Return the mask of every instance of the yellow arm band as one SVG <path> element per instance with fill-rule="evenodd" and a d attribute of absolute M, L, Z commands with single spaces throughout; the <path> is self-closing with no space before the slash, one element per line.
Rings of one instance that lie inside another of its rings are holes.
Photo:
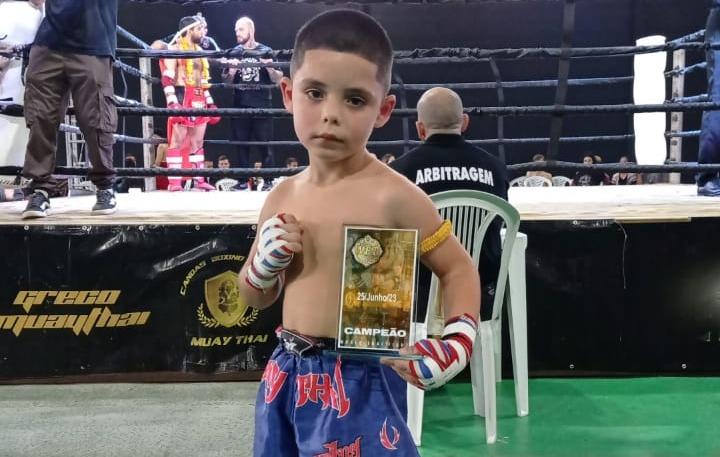
<path fill-rule="evenodd" d="M 452 224 L 450 220 L 445 220 L 435 232 L 427 237 L 421 241 L 420 246 L 420 255 L 423 255 L 429 252 L 435 248 L 452 234 Z"/>

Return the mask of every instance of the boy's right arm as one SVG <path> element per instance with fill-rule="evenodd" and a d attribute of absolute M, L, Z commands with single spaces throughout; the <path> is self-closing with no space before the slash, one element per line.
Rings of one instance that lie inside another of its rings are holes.
<path fill-rule="evenodd" d="M 285 270 L 290 266 L 295 253 L 302 252 L 302 229 L 296 218 L 290 214 L 276 213 L 277 208 L 268 201 L 263 208 L 258 225 L 257 235 L 247 259 L 239 275 L 238 282 L 240 292 L 249 306 L 261 309 L 269 307 L 277 300 L 284 283 Z M 268 200 L 275 200 L 270 193 Z"/>

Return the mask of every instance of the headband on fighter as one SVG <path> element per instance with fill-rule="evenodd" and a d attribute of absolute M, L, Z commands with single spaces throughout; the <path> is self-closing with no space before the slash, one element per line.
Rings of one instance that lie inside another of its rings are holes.
<path fill-rule="evenodd" d="M 191 29 L 197 26 L 201 25 L 206 24 L 205 20 L 199 13 L 194 16 L 183 17 L 179 23 L 180 29 L 173 37 L 167 45 L 171 45 L 175 43 L 180 37 L 182 35 Z"/>

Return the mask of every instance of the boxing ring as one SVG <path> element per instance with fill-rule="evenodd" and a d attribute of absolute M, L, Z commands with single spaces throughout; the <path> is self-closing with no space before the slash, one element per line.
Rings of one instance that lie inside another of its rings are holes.
<path fill-rule="evenodd" d="M 141 118 L 143 136 L 115 135 L 118 142 L 143 144 L 143 169 L 118 168 L 118 176 L 144 178 L 146 192 L 117 193 L 118 212 L 104 216 L 90 215 L 94 195 L 54 198 L 47 218 L 22 220 L 24 200 L 0 202 L 0 269 L 5 277 L 0 289 L 0 342 L 6 350 L 0 366 L 0 384 L 120 382 L 111 388 L 78 386 L 68 394 L 65 387 L 42 386 L 37 393 L 18 386 L 2 386 L 0 403 L 22 405 L 0 422 L 0 428 L 21 435 L 22 422 L 35 423 L 40 416 L 29 411 L 38 405 L 69 421 L 80 414 L 51 399 L 63 394 L 91 414 L 107 414 L 117 422 L 99 427 L 83 422 L 76 441 L 63 429 L 47 425 L 48 437 L 41 444 L 61 455 L 77 452 L 77 439 L 87 444 L 105 432 L 117 447 L 125 437 L 123 410 L 139 408 L 139 419 L 131 428 L 136 438 L 122 449 L 138 455 L 163 455 L 158 448 L 183 440 L 187 455 L 248 455 L 255 383 L 139 385 L 124 382 L 225 381 L 256 381 L 275 343 L 273 329 L 280 321 L 280 303 L 266 310 L 237 309 L 227 322 L 218 311 L 232 293 L 231 283 L 244 262 L 255 235 L 255 225 L 268 192 L 169 192 L 153 190 L 156 176 L 169 176 L 169 170 L 153 168 L 153 124 L 172 114 L 289 118 L 283 109 L 172 110 L 151 106 L 159 81 L 152 71 L 156 59 L 163 56 L 242 57 L 234 50 L 174 53 L 153 50 L 126 29 L 117 32 L 141 49 L 118 49 L 117 70 L 140 81 L 139 101 L 118 97 L 120 115 Z M 720 168 L 683 161 L 683 140 L 699 137 L 699 130 L 683 130 L 683 114 L 720 109 L 703 94 L 684 96 L 683 78 L 705 68 L 701 62 L 684 67 L 685 55 L 706 49 L 701 31 L 662 44 L 593 48 L 518 48 L 508 49 L 440 48 L 395 51 L 398 66 L 441 64 L 493 64 L 505 60 L 613 58 L 656 53 L 672 54 L 671 70 L 664 72 L 673 97 L 656 103 L 567 104 L 567 87 L 604 86 L 633 82 L 633 76 L 571 78 L 560 68 L 557 79 L 505 80 L 496 71 L 495 80 L 443 84 L 460 92 L 494 91 L 498 106 L 468 106 L 465 111 L 474 118 L 493 119 L 496 136 L 468 138 L 477 145 L 494 148 L 514 175 L 541 169 L 570 175 L 583 167 L 563 160 L 562 146 L 635 142 L 636 134 L 560 134 L 557 122 L 546 137 L 508 137 L 510 118 L 528 116 L 563 118 L 587 114 L 638 115 L 661 112 L 670 129 L 663 132 L 663 157 L 654 163 L 592 166 L 607 173 L 621 171 L 659 173 L 659 185 L 510 187 L 509 202 L 518 209 L 528 244 L 526 255 L 529 361 L 530 377 L 559 376 L 565 377 L 690 374 L 694 376 L 720 372 L 717 318 L 710 311 L 717 298 L 719 198 L 698 198 L 696 186 L 679 174 Z M 535 455 L 528 443 L 552 435 L 554 426 L 590 447 L 607 439 L 631 441 L 617 428 L 634 426 L 619 419 L 589 438 L 603 410 L 590 401 L 607 395 L 607 385 L 598 380 L 580 387 L 561 380 L 531 379 L 534 428 L 514 416 L 509 384 L 501 385 L 498 455 Z M 422 456 L 446 455 L 449 441 L 458 455 L 488 451 L 474 439 L 482 422 L 466 411 L 470 399 L 458 383 L 429 398 L 428 410 L 438 411 L 427 427 Z M 416 144 L 406 128 L 416 112 L 409 107 L 407 94 L 433 88 L 433 83 L 405 83 L 397 76 L 391 88 L 400 100 L 395 115 L 403 125 L 403 138 L 370 141 L 370 152 L 406 150 Z M 710 418 L 717 382 L 698 380 L 691 385 L 667 383 L 692 392 L 674 404 L 675 397 L 656 400 L 667 409 L 694 408 Z M 503 102 L 511 90 L 556 87 L 555 105 L 509 106 Z M 184 170 L 182 175 L 242 179 L 256 175 L 270 179 L 298 172 L 285 169 Z M 514 163 L 512 147 L 535 144 L 548 151 L 547 162 Z M 642 397 L 650 389 L 642 382 L 630 381 L 617 389 L 619 397 Z M 679 440 L 689 432 L 661 424 L 647 428 L 654 437 L 668 433 Z M 77 184 L 86 171 L 76 162 L 57 170 Z M 230 147 L 268 145 L 211 138 L 205 142 Z M 9 439 L 5 448 L 15 456 L 27 451 L 21 439 Z M 623 399 L 614 406 L 628 416 L 642 406 Z M 300 144 L 289 139 L 269 142 L 275 148 L 296 150 Z M 274 51 L 278 68 L 286 68 L 290 50 Z M 549 414 L 560 404 L 568 410 L 566 423 Z M 72 122 L 61 127 L 74 142 L 81 137 Z M 510 354 L 504 351 L 503 376 L 512 376 Z M 3 114 L 22 114 L 22 106 L 4 104 Z M 87 455 L 100 455 L 109 447 L 86 445 Z M 0 175 L 19 176 L 19 167 L 0 167 Z M 573 407 L 599 413 L 590 420 L 573 412 Z M 209 424 L 214 422 L 242 431 L 237 435 Z M 213 91 L 246 86 L 215 83 Z M 18 188 L 24 183 L 19 179 L 6 181 Z M 703 445 L 715 451 L 711 438 Z M 177 417 L 190 417 L 179 427 Z M 588 452 L 581 444 L 577 456 Z"/>

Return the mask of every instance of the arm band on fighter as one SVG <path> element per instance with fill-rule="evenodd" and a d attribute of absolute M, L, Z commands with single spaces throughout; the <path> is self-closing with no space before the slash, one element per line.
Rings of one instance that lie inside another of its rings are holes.
<path fill-rule="evenodd" d="M 162 73 L 161 78 L 161 83 L 165 95 L 166 101 L 167 106 L 175 105 L 179 104 L 179 102 L 175 92 L 175 72 L 166 68 Z"/>
<path fill-rule="evenodd" d="M 447 320 L 441 339 L 424 339 L 417 342 L 413 347 L 424 357 L 420 360 L 409 362 L 410 371 L 424 389 L 432 389 L 442 386 L 462 371 L 470 360 L 477 332 L 477 320 L 467 313 Z"/>
<path fill-rule="evenodd" d="M 175 89 L 174 86 L 164 86 L 163 90 L 165 94 L 166 102 L 167 106 L 171 107 L 170 106 L 175 104 L 179 104 L 178 98 L 177 97 L 175 93 Z"/>
<path fill-rule="evenodd" d="M 452 233 L 452 224 L 450 220 L 445 220 L 435 232 L 427 237 L 421 241 L 420 246 L 420 255 L 424 255 L 432 250 L 448 238 Z"/>
<path fill-rule="evenodd" d="M 164 87 L 170 86 L 174 86 L 175 82 L 175 76 L 176 76 L 174 71 L 169 69 L 164 69 L 161 75 L 161 85 Z"/>
<path fill-rule="evenodd" d="M 214 101 L 209 91 L 210 90 L 205 89 L 204 92 L 205 101 L 206 105 L 211 106 L 209 105 L 214 105 Z"/>
<path fill-rule="evenodd" d="M 277 214 L 264 222 L 258 233 L 258 239 L 256 253 L 250 266 L 247 270 L 245 281 L 251 287 L 259 291 L 264 292 L 270 289 L 279 283 L 281 289 L 284 279 L 284 271 L 291 263 L 294 253 L 287 248 L 288 242 L 278 238 L 288 232 L 278 226 L 285 223 L 284 214 Z"/>

